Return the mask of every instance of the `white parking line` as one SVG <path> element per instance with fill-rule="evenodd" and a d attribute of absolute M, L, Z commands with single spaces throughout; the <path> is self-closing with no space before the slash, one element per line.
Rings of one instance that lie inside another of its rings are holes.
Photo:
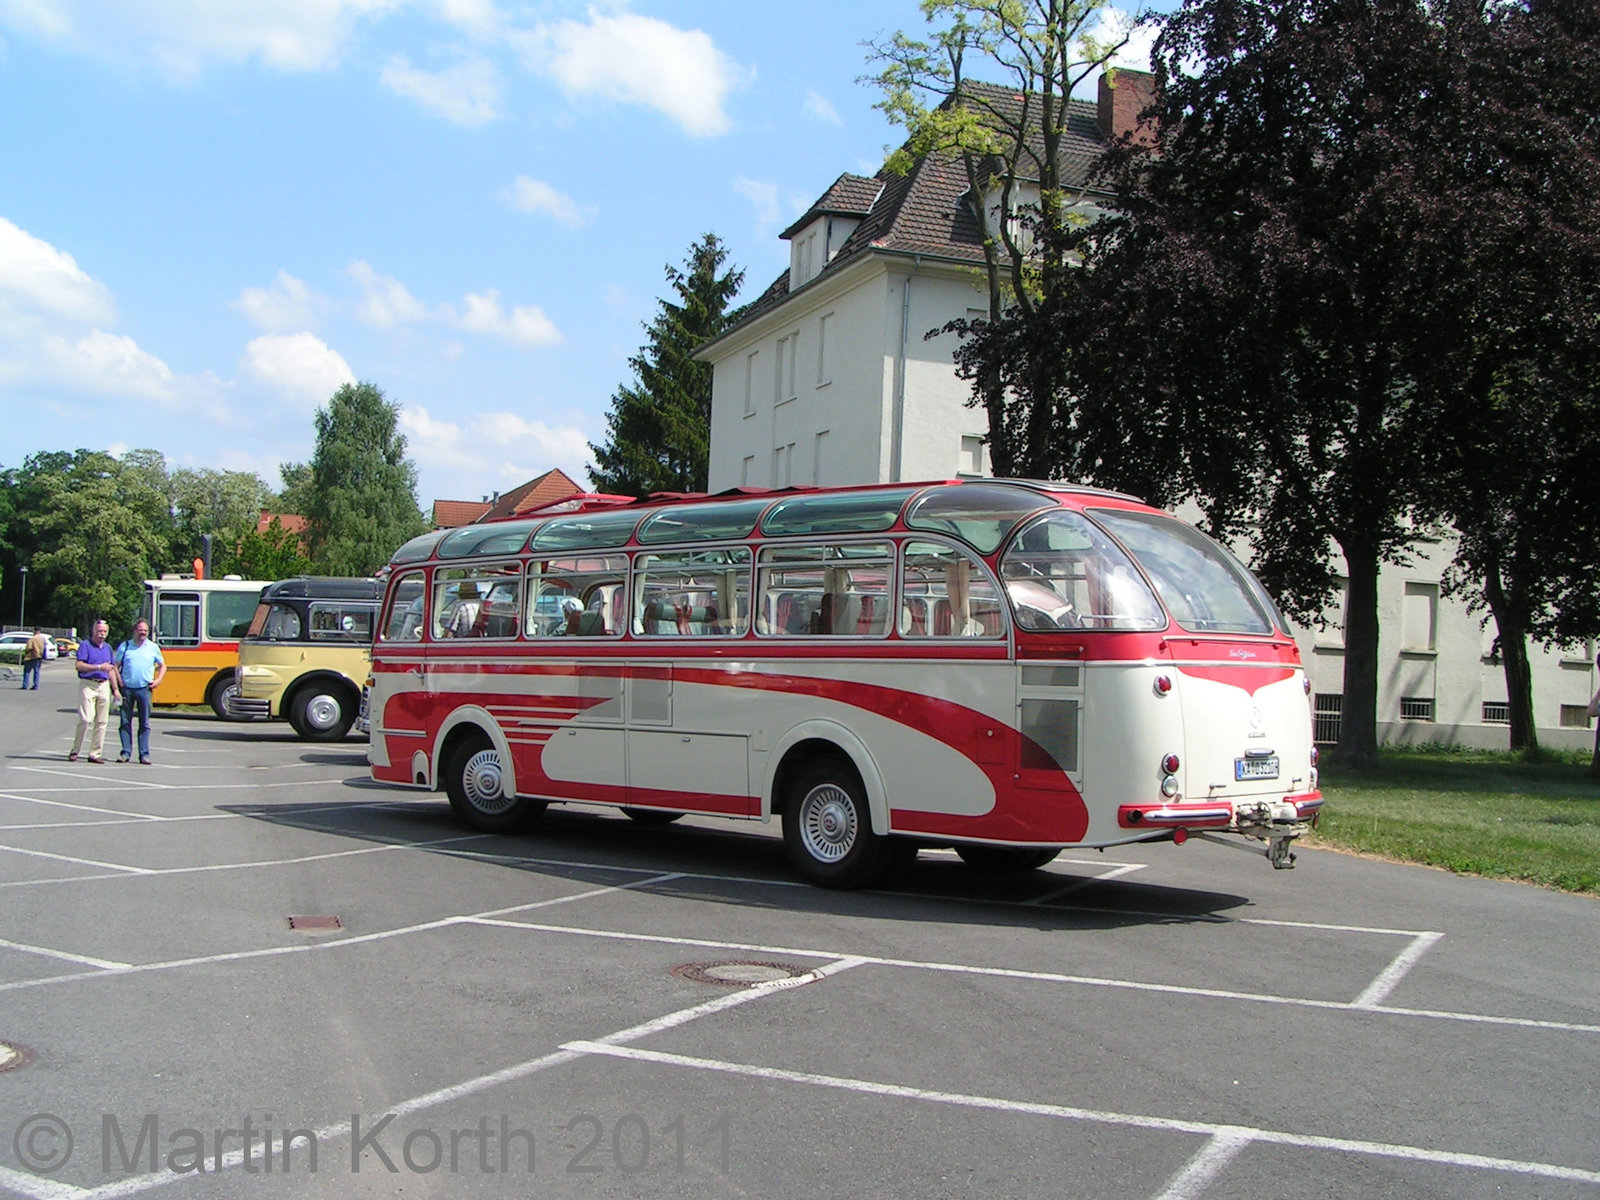
<path fill-rule="evenodd" d="M 0 938 L 0 947 L 81 964 L 108 970 L 126 970 L 133 964 L 111 960 L 106 960 L 18 942 Z"/>
<path fill-rule="evenodd" d="M 726 1011 L 840 972 L 860 964 L 853 958 L 841 958 L 801 977 L 758 984 L 609 1034 L 593 1044 L 610 1050 L 707 1016 Z M 134 1195 L 178 1181 L 200 1176 L 163 1171 L 132 1177 L 94 1188 L 77 1188 L 0 1167 L 0 1185 L 31 1200 L 107 1200 Z M 464 1098 L 580 1058 L 589 1052 L 563 1047 L 554 1052 L 385 1107 L 384 1116 L 402 1117 Z M 346 1121 L 313 1130 L 313 1139 L 318 1143 L 342 1139 L 352 1133 L 352 1122 Z M 242 1166 L 248 1152 L 243 1148 L 221 1155 L 215 1167 L 205 1171 L 206 1176 Z"/>
<path fill-rule="evenodd" d="M 1299 1134 L 1198 1121 L 1099 1110 L 921 1088 L 667 1053 L 594 1041 L 565 1042 L 563 1049 L 624 1059 L 773 1081 L 794 1083 L 879 1096 L 1133 1128 L 1236 1140 L 1242 1144 L 1259 1142 L 1299 1149 L 1317 1149 L 1480 1170 L 1489 1170 L 1600 1185 L 1600 1172 L 1546 1163 L 1446 1151 L 1390 1143 Z"/>
<path fill-rule="evenodd" d="M 1353 1001 L 1353 1008 L 1376 1008 L 1390 995 L 1420 958 L 1443 937 L 1442 933 L 1420 933 L 1408 948 L 1402 951 L 1390 965 Z"/>
<path fill-rule="evenodd" d="M 62 801 L 45 799 L 35 796 L 23 795 L 7 792 L 0 792 L 0 800 L 7 800 L 44 806 L 64 808 L 79 811 L 106 814 L 151 821 L 158 821 L 166 819 L 156 815 L 140 813 L 132 813 L 122 810 L 86 805 L 73 804 Z"/>
<path fill-rule="evenodd" d="M 1155 1200 L 1198 1200 L 1209 1186 L 1253 1139 L 1230 1131 L 1216 1133 L 1201 1151 L 1179 1172 L 1157 1196 Z"/>

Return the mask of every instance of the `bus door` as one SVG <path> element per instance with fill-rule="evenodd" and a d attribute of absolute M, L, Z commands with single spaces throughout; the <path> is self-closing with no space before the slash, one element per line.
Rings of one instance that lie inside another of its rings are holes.
<path fill-rule="evenodd" d="M 662 657 L 628 663 L 627 753 L 630 806 L 755 816 L 760 810 L 749 780 L 749 696 L 715 682 L 719 673 L 730 667 L 714 639 L 743 635 L 750 622 L 749 549 L 738 547 L 642 553 L 635 558 L 635 635 L 660 647 Z"/>
<path fill-rule="evenodd" d="M 526 637 L 550 652 L 518 686 L 518 702 L 533 706 L 527 715 L 508 713 L 499 720 L 511 737 L 509 722 L 529 722 L 528 754 L 518 754 L 518 785 L 525 792 L 540 774 L 560 785 L 561 794 L 610 803 L 627 803 L 626 710 L 625 665 L 607 651 L 621 632 L 620 606 L 627 566 L 626 557 L 601 555 L 534 560 L 527 565 Z M 554 723 L 547 739 L 531 733 L 533 722 L 547 728 Z"/>

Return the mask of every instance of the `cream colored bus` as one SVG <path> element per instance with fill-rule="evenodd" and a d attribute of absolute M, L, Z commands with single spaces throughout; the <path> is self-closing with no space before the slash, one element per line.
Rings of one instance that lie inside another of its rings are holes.
<path fill-rule="evenodd" d="M 301 738 L 316 741 L 335 741 L 345 736 L 355 718 L 362 686 L 370 671 L 373 620 L 382 596 L 382 584 L 371 578 L 297 577 L 272 584 L 263 591 L 248 632 L 239 646 L 235 689 L 229 701 L 229 714 L 236 719 L 286 718 Z"/>

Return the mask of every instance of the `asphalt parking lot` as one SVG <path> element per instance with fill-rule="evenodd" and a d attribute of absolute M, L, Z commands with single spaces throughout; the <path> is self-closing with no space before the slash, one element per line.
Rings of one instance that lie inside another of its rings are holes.
<path fill-rule="evenodd" d="M 40 692 L 0 691 L 0 1041 L 0 1157 L 0 1194 L 39 1198 L 190 1196 L 1203 1197 L 1592 1197 L 1600 1193 L 1600 907 L 1588 899 L 1307 850 L 1294 871 L 1273 872 L 1260 857 L 1205 843 L 1065 854 L 1045 870 L 1014 878 L 979 877 L 950 855 L 924 853 L 906 876 L 875 892 L 835 894 L 796 882 L 774 827 L 706 821 L 649 829 L 599 809 L 553 808 L 538 831 L 516 838 L 475 835 L 454 821 L 442 796 L 375 787 L 366 776 L 363 744 L 303 745 L 282 724 L 231 726 L 203 716 L 158 716 L 151 766 L 67 763 L 76 690 L 63 670 L 48 671 Z"/>

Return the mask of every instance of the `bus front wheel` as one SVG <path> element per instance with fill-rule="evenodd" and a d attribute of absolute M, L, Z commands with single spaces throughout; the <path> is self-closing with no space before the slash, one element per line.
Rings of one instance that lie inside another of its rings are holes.
<path fill-rule="evenodd" d="M 474 828 L 488 832 L 513 832 L 524 828 L 546 808 L 545 802 L 507 795 L 500 756 L 487 737 L 480 733 L 462 739 L 451 751 L 445 766 L 445 786 L 451 807 L 461 819 Z"/>
<path fill-rule="evenodd" d="M 790 859 L 800 874 L 812 883 L 829 888 L 850 889 L 871 886 L 895 863 L 897 845 L 890 839 L 874 833 L 862 783 L 852 764 L 839 756 L 827 756 L 802 767 L 789 786 L 783 817 L 784 840 Z"/>
<path fill-rule="evenodd" d="M 229 712 L 228 705 L 231 698 L 238 695 L 238 686 L 234 675 L 230 672 L 215 679 L 207 690 L 207 702 L 217 716 L 222 720 L 235 721 L 248 720 L 248 717 L 237 716 Z"/>

